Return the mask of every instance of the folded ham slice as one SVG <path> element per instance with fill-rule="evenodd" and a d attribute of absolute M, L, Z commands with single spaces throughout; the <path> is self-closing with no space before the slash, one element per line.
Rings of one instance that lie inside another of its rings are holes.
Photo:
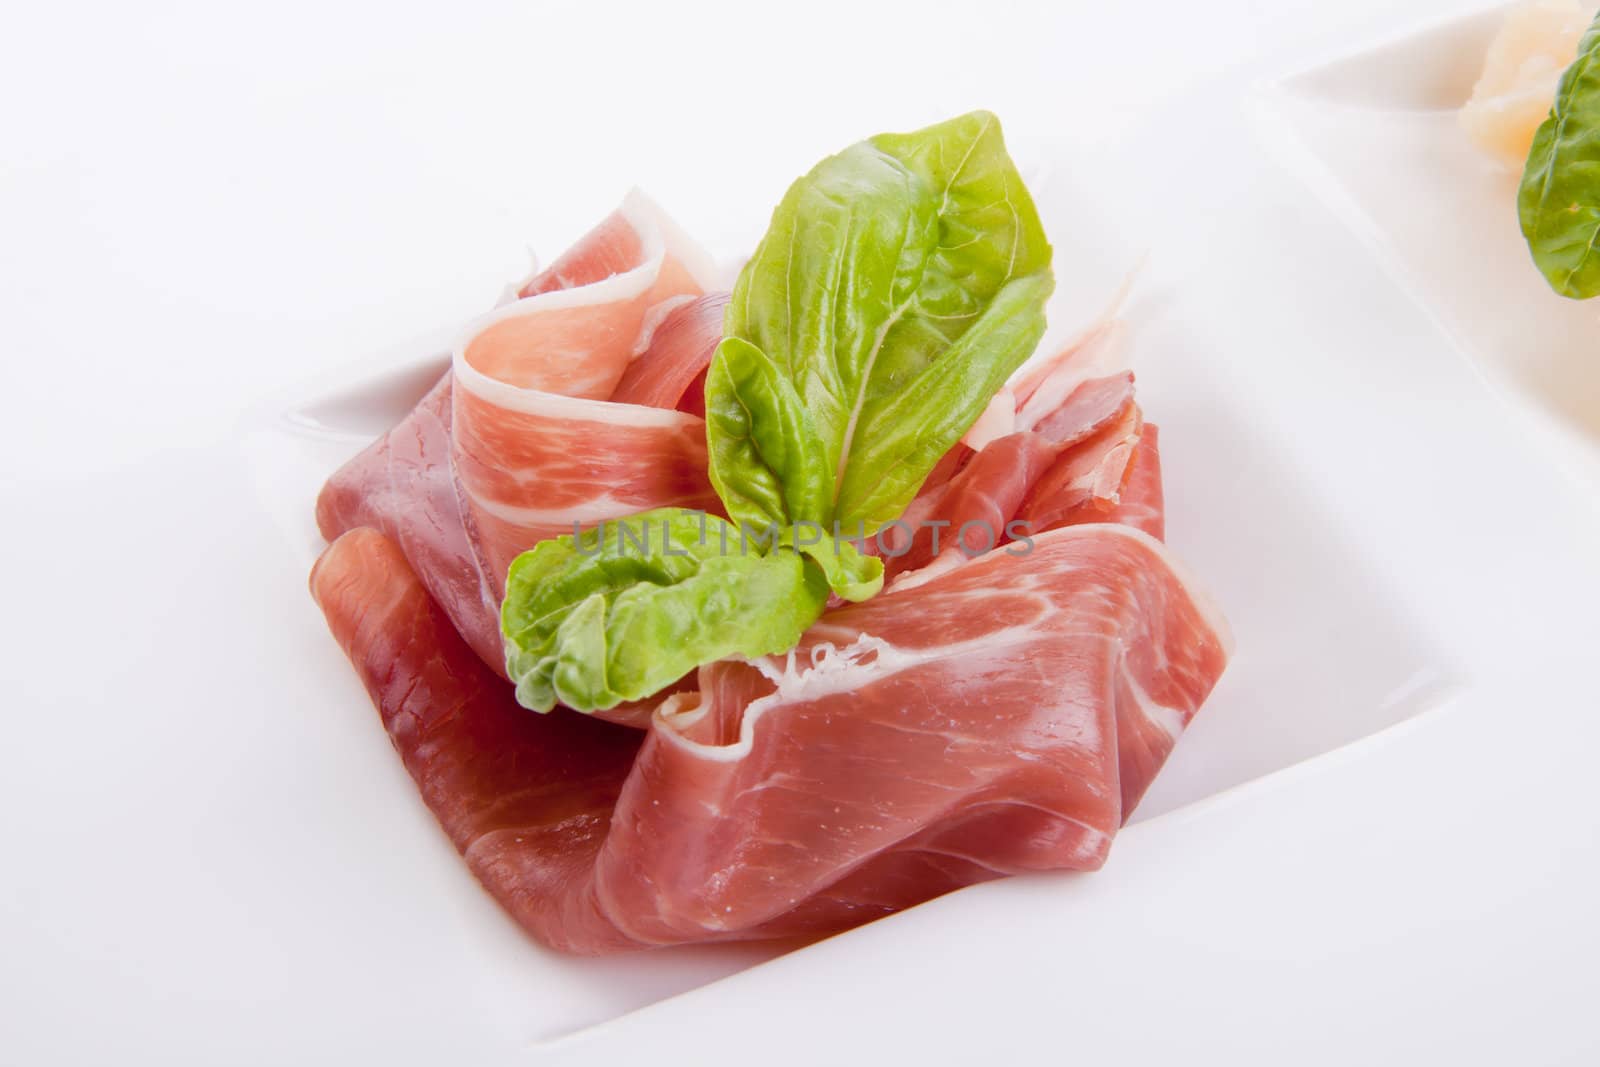
<path fill-rule="evenodd" d="M 955 557 L 976 555 L 1022 537 L 1077 523 L 1106 520 L 1120 502 L 1143 437 L 1143 415 L 1134 398 L 1134 375 L 1119 366 L 1125 328 L 1119 319 L 1106 319 L 1049 359 L 1026 369 L 995 397 L 974 428 L 931 474 L 897 527 L 867 547 L 885 556 L 886 573 L 892 581 L 933 566 L 942 571 L 959 562 Z M 1143 490 L 1154 493 L 1154 515 L 1160 516 L 1159 473 Z M 1134 524 L 1160 537 L 1160 527 L 1147 521 Z M 1153 426 L 1148 447 L 1155 449 Z"/>
<path fill-rule="evenodd" d="M 583 954 L 702 941 L 815 936 L 838 931 L 973 882 L 1024 871 L 1097 868 L 1118 829 L 1223 669 L 1230 639 L 1220 618 L 1158 541 L 1130 527 L 1096 523 L 1045 533 L 1026 556 L 997 550 L 912 589 L 827 612 L 790 656 L 701 668 L 698 691 L 665 699 L 644 732 L 567 713 L 532 715 L 462 641 L 394 543 L 375 530 L 354 530 L 333 544 L 313 572 L 312 590 L 378 706 L 393 742 L 430 807 L 482 883 L 532 935 L 557 949 Z"/>
<path fill-rule="evenodd" d="M 686 301 L 670 308 L 659 323 L 653 327 L 647 349 L 628 366 L 610 399 L 614 402 L 677 409 L 704 417 L 704 382 L 711 355 L 722 338 L 724 312 L 728 302 L 728 294 L 719 292 Z"/>
<path fill-rule="evenodd" d="M 516 298 L 473 324 L 454 351 L 451 370 L 404 421 L 334 475 L 319 496 L 316 518 L 330 541 L 353 527 L 376 527 L 392 538 L 471 647 L 497 672 L 504 672 L 498 612 L 507 568 L 517 554 L 544 538 L 655 507 L 681 506 L 721 512 L 706 474 L 704 423 L 697 412 L 676 410 L 706 367 L 720 335 L 725 294 L 704 295 L 714 276 L 707 257 L 648 199 L 636 192 L 574 248 L 518 288 Z"/>

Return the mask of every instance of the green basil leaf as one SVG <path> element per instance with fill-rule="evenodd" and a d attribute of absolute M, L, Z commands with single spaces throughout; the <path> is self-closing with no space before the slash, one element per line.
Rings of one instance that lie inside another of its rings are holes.
<path fill-rule="evenodd" d="M 1577 59 L 1562 76 L 1551 113 L 1535 135 L 1519 190 L 1518 204 L 1520 224 L 1536 264 L 1556 293 L 1581 300 L 1600 295 L 1600 19 L 1598 15 L 1580 42 Z"/>
<path fill-rule="evenodd" d="M 820 568 L 830 589 L 843 599 L 857 602 L 869 599 L 881 591 L 884 579 L 884 566 L 880 558 L 862 553 L 851 540 L 853 531 L 826 528 L 802 520 L 781 531 L 779 541 L 782 546 L 803 554 Z"/>
<path fill-rule="evenodd" d="M 968 429 L 1011 374 L 1034 351 L 1045 329 L 1042 307 L 1054 284 L 1048 274 L 1033 274 L 1008 282 L 970 328 L 930 365 L 899 391 L 873 396 L 862 405 L 862 422 L 870 426 L 893 427 L 892 431 L 867 434 L 857 443 L 855 461 L 844 470 L 844 478 L 838 489 L 837 512 L 848 522 L 866 518 L 872 526 L 898 518 L 931 470 Z"/>
<path fill-rule="evenodd" d="M 979 111 L 914 133 L 879 136 L 829 158 L 791 186 L 755 254 L 741 273 L 727 312 L 724 341 L 713 360 L 706 391 L 711 477 L 736 521 L 807 522 L 871 534 L 901 514 L 935 464 L 980 415 L 997 389 L 1033 350 L 1044 330 L 1044 304 L 1052 288 L 1051 251 L 1031 198 L 1008 154 L 995 116 Z M 805 550 L 827 570 L 835 592 L 862 592 L 851 576 L 871 578 L 844 553 Z"/>
<path fill-rule="evenodd" d="M 828 585 L 821 570 L 787 548 L 763 553 L 726 520 L 686 509 L 660 509 L 606 523 L 597 529 L 544 541 L 512 562 L 502 609 L 502 629 L 507 641 L 507 669 L 522 705 L 547 712 L 558 702 L 582 711 L 605 709 L 655 694 L 701 664 L 733 656 L 752 658 L 791 649 L 827 603 Z"/>
<path fill-rule="evenodd" d="M 884 570 L 880 559 L 859 553 L 848 541 L 852 531 L 842 531 L 838 538 L 817 520 L 831 509 L 826 451 L 812 419 L 791 383 L 760 350 L 740 337 L 728 337 L 722 342 L 708 373 L 707 394 L 719 396 L 721 402 L 707 405 L 708 445 L 713 455 L 710 468 L 712 481 L 731 518 L 747 531 L 762 531 L 774 543 L 785 544 L 811 557 L 822 569 L 831 588 L 846 600 L 866 600 L 881 590 Z"/>
<path fill-rule="evenodd" d="M 812 419 L 789 379 L 756 347 L 740 337 L 727 337 L 722 341 L 709 368 L 706 387 L 708 396 L 715 394 L 720 402 L 706 407 L 708 448 L 715 455 L 710 465 L 711 480 L 733 521 L 754 526 L 785 525 L 825 513 L 829 505 L 830 482 L 823 443 Z"/>

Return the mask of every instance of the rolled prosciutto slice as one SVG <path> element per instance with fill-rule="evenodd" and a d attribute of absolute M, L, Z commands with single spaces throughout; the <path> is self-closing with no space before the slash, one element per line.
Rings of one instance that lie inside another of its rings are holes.
<path fill-rule="evenodd" d="M 317 500 L 320 531 L 330 540 L 355 527 L 381 529 L 402 553 L 473 650 L 496 672 L 504 672 L 498 613 L 507 568 L 514 556 L 545 538 L 654 507 L 681 506 L 721 511 L 706 475 L 705 430 L 694 401 L 677 410 L 702 375 L 720 335 L 724 295 L 705 296 L 714 276 L 708 257 L 644 196 L 638 192 L 554 264 L 517 287 L 516 298 L 473 323 L 453 352 L 451 370 L 406 419 L 330 478 Z"/>
<path fill-rule="evenodd" d="M 643 732 L 564 712 L 530 714 L 458 635 L 395 543 L 376 530 L 356 529 L 331 545 L 311 577 L 313 592 L 377 705 L 390 737 L 434 813 L 483 884 L 532 935 L 556 949 L 583 954 L 702 941 L 815 936 L 837 931 L 974 882 L 1023 871 L 1096 868 L 1105 860 L 1111 840 L 1224 668 L 1230 640 L 1220 617 L 1159 542 L 1130 526 L 1093 524 L 1046 532 L 1026 554 L 998 549 L 914 587 L 827 612 L 791 654 L 750 663 L 723 662 L 700 669 L 697 689 L 664 699 Z"/>
<path fill-rule="evenodd" d="M 868 546 L 883 555 L 889 579 L 905 579 L 926 568 L 948 569 L 960 560 L 1060 526 L 1099 521 L 1129 522 L 1158 538 L 1162 536 L 1159 466 L 1154 426 L 1146 436 L 1142 413 L 1135 399 L 1134 374 L 1121 366 L 1126 331 L 1120 319 L 1106 318 L 1039 365 L 1026 368 L 1000 393 L 968 435 L 935 469 L 897 527 Z M 1130 486 L 1135 457 L 1146 442 L 1151 454 L 1144 467 L 1155 474 L 1139 483 L 1139 508 L 1119 509 Z"/>
<path fill-rule="evenodd" d="M 704 416 L 704 382 L 711 355 L 723 336 L 723 314 L 729 299 L 728 294 L 719 291 L 672 307 L 653 330 L 647 349 L 627 367 L 611 398 L 613 402 L 679 409 L 698 416 Z"/>

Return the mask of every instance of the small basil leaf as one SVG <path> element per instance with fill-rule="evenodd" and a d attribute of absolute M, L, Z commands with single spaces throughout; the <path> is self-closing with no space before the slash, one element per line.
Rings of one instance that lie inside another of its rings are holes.
<path fill-rule="evenodd" d="M 824 448 L 809 413 L 788 378 L 755 346 L 736 336 L 723 339 L 709 368 L 706 389 L 706 414 L 711 480 L 733 521 L 764 529 L 768 524 L 787 525 L 799 518 L 810 518 L 826 511 L 830 486 Z"/>
<path fill-rule="evenodd" d="M 797 542 L 805 541 L 796 548 L 820 567 L 830 589 L 845 600 L 857 602 L 869 599 L 881 591 L 884 579 L 884 567 L 881 558 L 864 554 L 845 538 L 849 532 L 842 531 L 838 540 L 834 539 L 830 531 L 814 542 L 810 540 L 813 531 L 801 524 L 794 536 Z"/>
<path fill-rule="evenodd" d="M 654 694 L 703 663 L 734 656 L 752 658 L 791 649 L 827 603 L 828 586 L 821 569 L 786 548 L 762 554 L 723 519 L 683 509 L 660 509 L 605 524 L 594 530 L 544 541 L 512 562 L 502 609 L 502 629 L 507 642 L 507 668 L 520 704 L 544 712 L 560 703 L 584 712 L 604 709 Z"/>
<path fill-rule="evenodd" d="M 1518 204 L 1520 225 L 1536 264 L 1556 293 L 1581 300 L 1600 295 L 1600 19 L 1599 15 L 1580 41 L 1578 56 L 1560 80 L 1552 112 L 1535 134 L 1519 190 Z"/>

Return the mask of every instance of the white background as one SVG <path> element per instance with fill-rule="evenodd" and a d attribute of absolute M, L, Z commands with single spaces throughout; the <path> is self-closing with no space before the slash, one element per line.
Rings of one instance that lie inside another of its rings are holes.
<path fill-rule="evenodd" d="M 670 1062 L 1094 1061 L 1101 1062 L 1595 1062 L 1596 802 L 1592 511 L 1515 440 L 1424 318 L 1393 297 L 1335 222 L 1281 181 L 1260 196 L 1230 181 L 1235 146 L 1180 136 L 1196 100 L 1229 109 L 1257 75 L 1460 4 L 1222 0 L 1207 4 L 623 5 L 32 5 L 8 9 L 0 35 L 0 482 L 7 595 L 0 627 L 8 748 L 0 774 L 0 1059 L 33 1062 L 182 1062 L 319 1060 L 454 1061 L 458 1049 L 498 1047 L 428 1015 L 438 976 L 393 933 L 410 919 L 373 886 L 326 955 L 272 946 L 281 924 L 331 908 L 313 872 L 340 859 L 296 831 L 328 815 L 250 757 L 283 724 L 252 691 L 317 697 L 294 676 L 325 636 L 248 626 L 238 573 L 264 545 L 231 443 L 245 412 L 310 375 L 475 312 L 526 265 L 526 243 L 552 255 L 639 183 L 720 252 L 761 222 L 730 214 L 718 188 L 762 189 L 769 204 L 793 176 L 849 139 L 983 105 L 1083 160 L 1124 158 L 1130 129 L 1179 144 L 1150 209 L 1183 248 L 1209 241 L 1218 262 L 1212 317 L 1195 327 L 1259 353 L 1293 336 L 1310 354 L 1262 364 L 1253 384 L 1303 407 L 1306 441 L 1348 433 L 1348 449 L 1294 458 L 1372 513 L 1363 524 L 1396 560 L 1439 560 L 1408 587 L 1458 617 L 1438 633 L 1484 674 L 1467 697 L 1403 727 L 1129 834 L 1105 873 L 1066 885 L 1028 880 L 992 887 L 981 910 L 951 899 L 506 1062 L 645 1056 Z M 348 773 L 356 813 L 399 773 L 376 744 L 369 765 L 336 768 L 307 735 L 304 774 Z M 241 825 L 207 799 L 240 788 L 274 797 L 279 818 Z M 1447 454 L 1382 448 L 1403 421 L 1415 439 L 1477 442 Z M 1373 408 L 1338 410 L 1362 374 L 1373 382 Z M 1458 392 L 1431 408 L 1434 374 Z M 239 889 L 274 878 L 272 901 Z M 162 678 L 130 698 L 123 678 Z M 1121 175 L 1092 173 L 1081 184 L 1112 187 Z M 1241 247 L 1272 248 L 1262 266 Z"/>
<path fill-rule="evenodd" d="M 18 405 L 4 424 L 3 471 L 22 480 L 111 467 L 141 454 L 225 437 L 242 402 L 268 387 L 474 313 L 527 263 L 523 248 L 536 241 L 548 259 L 638 183 L 714 249 L 752 228 L 750 218 L 728 218 L 716 189 L 727 184 L 767 188 L 772 203 L 794 176 L 859 132 L 908 127 L 982 104 L 1016 127 L 1050 130 L 1064 140 L 1090 146 L 1160 107 L 1184 87 L 1291 39 L 1301 44 L 1361 15 L 1316 3 L 1229 2 L 1222 4 L 806 4 L 800 7 L 588 4 L 31 5 L 11 12 L 1 44 L 5 319 L 37 402 Z M 203 396 L 181 420 L 151 419 L 149 408 L 127 401 L 187 389 Z M 56 398 L 71 394 L 75 418 L 63 421 Z"/>

